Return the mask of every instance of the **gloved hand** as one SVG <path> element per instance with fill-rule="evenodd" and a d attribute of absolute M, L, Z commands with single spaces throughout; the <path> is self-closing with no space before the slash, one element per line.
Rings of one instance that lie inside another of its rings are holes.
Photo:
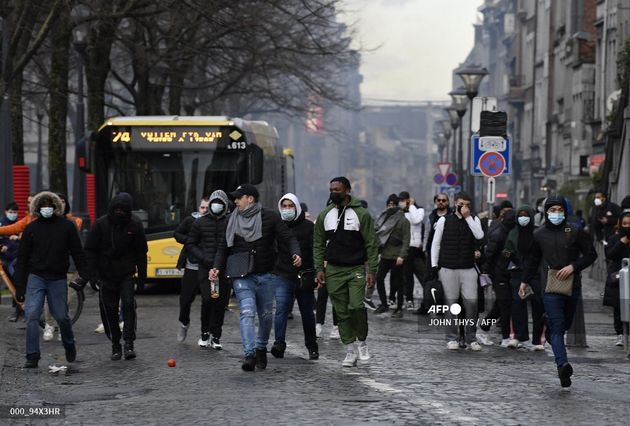
<path fill-rule="evenodd" d="M 101 287 L 101 283 L 100 280 L 96 279 L 93 279 L 89 281 L 89 283 L 91 287 L 94 291 L 99 292 Z"/>
<path fill-rule="evenodd" d="M 82 291 L 87 285 L 88 281 L 83 278 L 80 277 L 75 280 L 70 282 L 69 285 L 72 288 L 78 291 Z"/>
<path fill-rule="evenodd" d="M 439 277 L 438 270 L 439 272 L 439 267 L 432 267 L 427 273 L 427 281 L 433 281 L 438 279 Z"/>

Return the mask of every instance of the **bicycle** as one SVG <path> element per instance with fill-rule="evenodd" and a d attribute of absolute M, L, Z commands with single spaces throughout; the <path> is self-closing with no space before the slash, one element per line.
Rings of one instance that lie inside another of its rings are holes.
<path fill-rule="evenodd" d="M 83 290 L 85 286 L 75 280 L 71 280 L 68 285 L 69 290 L 68 293 L 68 311 L 72 324 L 76 323 L 82 312 L 85 300 L 85 294 Z M 4 269 L 3 265 L 0 262 L 0 279 L 4 282 L 16 303 L 24 310 L 24 303 L 17 300 L 15 285 Z M 40 327 L 45 328 L 45 322 L 42 316 L 40 320 Z"/>

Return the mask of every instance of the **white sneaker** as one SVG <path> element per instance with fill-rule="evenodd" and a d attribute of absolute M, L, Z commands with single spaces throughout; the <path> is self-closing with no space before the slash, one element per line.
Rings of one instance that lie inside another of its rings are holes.
<path fill-rule="evenodd" d="M 53 340 L 54 336 L 54 327 L 47 324 L 46 324 L 44 329 L 43 336 L 43 340 L 45 341 L 49 341 Z"/>
<path fill-rule="evenodd" d="M 616 341 L 615 346 L 621 347 L 624 346 L 624 336 L 622 335 L 618 335 Z"/>
<path fill-rule="evenodd" d="M 189 326 L 184 325 L 180 323 L 180 326 L 178 330 L 177 337 L 177 341 L 180 343 L 184 342 L 187 336 L 187 333 Z"/>
<path fill-rule="evenodd" d="M 338 326 L 333 326 L 330 333 L 329 338 L 332 339 L 340 339 L 340 335 L 339 333 Z"/>
<path fill-rule="evenodd" d="M 395 308 L 397 306 L 397 302 L 393 300 L 389 299 L 391 300 L 388 300 L 388 307 L 393 308 Z"/>
<path fill-rule="evenodd" d="M 507 348 L 510 346 L 508 346 L 511 341 L 512 340 L 508 338 L 506 339 L 502 339 L 500 346 L 503 348 Z"/>
<path fill-rule="evenodd" d="M 489 338 L 487 334 L 481 332 L 477 332 L 476 335 L 477 341 L 481 344 L 486 346 L 490 346 L 494 345 L 494 342 Z"/>
<path fill-rule="evenodd" d="M 357 346 L 359 354 L 358 356 L 359 360 L 363 362 L 367 362 L 371 357 L 371 356 L 368 349 L 367 343 L 364 341 L 359 341 Z"/>
<path fill-rule="evenodd" d="M 415 310 L 415 305 L 413 300 L 408 300 L 405 305 L 405 309 L 408 310 L 412 311 Z"/>
<path fill-rule="evenodd" d="M 457 341 L 449 341 L 447 344 L 447 349 L 450 350 L 458 350 L 460 349 L 459 344 Z"/>
<path fill-rule="evenodd" d="M 342 363 L 343 368 L 344 367 L 351 367 L 356 366 L 357 362 L 357 354 L 353 351 L 348 351 L 345 358 Z"/>
<path fill-rule="evenodd" d="M 480 351 L 482 350 L 482 346 L 476 341 L 474 341 L 470 343 L 469 346 L 472 351 Z"/>
<path fill-rule="evenodd" d="M 530 351 L 534 351 L 533 350 L 534 345 L 532 344 L 530 340 L 526 340 L 528 341 L 519 341 L 517 348 L 521 349 L 525 349 Z"/>
<path fill-rule="evenodd" d="M 208 335 L 206 340 L 203 339 L 204 336 L 202 336 L 198 341 L 198 346 L 202 348 L 206 348 L 211 345 L 211 344 L 210 335 L 209 337 Z"/>
<path fill-rule="evenodd" d="M 545 349 L 545 345 L 543 344 L 540 344 L 536 345 L 532 345 L 532 350 L 535 351 L 544 351 Z"/>
<path fill-rule="evenodd" d="M 316 337 L 319 338 L 321 337 L 323 326 L 323 324 L 317 323 L 316 324 Z"/>
<path fill-rule="evenodd" d="M 103 323 L 100 323 L 94 331 L 94 333 L 103 333 L 105 332 Z"/>
<path fill-rule="evenodd" d="M 516 339 L 508 339 L 507 348 L 515 349 L 518 348 L 519 344 L 519 341 Z"/>

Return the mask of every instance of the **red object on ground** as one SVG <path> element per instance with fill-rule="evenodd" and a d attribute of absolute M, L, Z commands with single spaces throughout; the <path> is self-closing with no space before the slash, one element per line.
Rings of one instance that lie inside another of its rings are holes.
<path fill-rule="evenodd" d="M 169 367 L 175 367 L 176 365 L 176 360 L 172 358 L 168 360 L 167 363 Z"/>
<path fill-rule="evenodd" d="M 86 177 L 87 205 L 88 215 L 90 219 L 90 224 L 94 223 L 96 219 L 96 201 L 95 178 L 94 174 L 88 173 Z"/>
<path fill-rule="evenodd" d="M 22 165 L 13 165 L 14 200 L 18 204 L 19 210 L 18 215 L 18 219 L 23 218 L 28 212 L 27 203 L 27 199 L 30 193 L 30 189 L 29 170 L 28 166 Z"/>

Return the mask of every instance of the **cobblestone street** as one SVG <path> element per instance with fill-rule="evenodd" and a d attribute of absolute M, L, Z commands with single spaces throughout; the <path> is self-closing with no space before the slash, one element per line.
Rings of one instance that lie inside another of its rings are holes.
<path fill-rule="evenodd" d="M 47 366 L 65 364 L 62 345 L 56 341 L 42 343 L 42 359 L 38 370 L 23 370 L 24 323 L 15 324 L 4 322 L 10 308 L 6 298 L 0 308 L 3 332 L 0 338 L 0 405 L 66 406 L 64 419 L 28 420 L 10 420 L 15 424 L 35 423 L 100 424 L 225 424 L 358 424 L 367 423 L 394 424 L 546 424 L 597 425 L 626 424 L 630 411 L 628 387 L 630 382 L 630 364 L 621 348 L 613 347 L 612 315 L 592 300 L 585 302 L 589 348 L 570 349 L 569 356 L 575 370 L 573 386 L 569 392 L 561 390 L 550 351 L 537 353 L 489 346 L 478 354 L 467 350 L 447 354 L 442 333 L 429 326 L 427 317 L 418 318 L 407 313 L 401 321 L 370 314 L 370 347 L 373 357 L 369 364 L 350 369 L 340 367 L 345 352 L 340 342 L 328 339 L 330 319 L 325 326 L 320 343 L 320 360 L 308 361 L 303 347 L 299 314 L 289 323 L 287 356 L 283 360 L 270 357 L 267 370 L 248 374 L 240 369 L 241 349 L 237 311 L 227 313 L 223 339 L 224 351 L 202 350 L 197 347 L 199 304 L 195 304 L 188 339 L 182 344 L 176 343 L 178 297 L 173 294 L 158 294 L 155 290 L 138 297 L 139 332 L 136 344 L 138 359 L 131 361 L 109 361 L 110 346 L 105 336 L 92 332 L 99 322 L 96 295 L 89 291 L 85 311 L 75 327 L 78 344 L 78 359 L 65 374 L 49 374 Z M 169 357 L 178 360 L 175 368 L 167 367 Z"/>

